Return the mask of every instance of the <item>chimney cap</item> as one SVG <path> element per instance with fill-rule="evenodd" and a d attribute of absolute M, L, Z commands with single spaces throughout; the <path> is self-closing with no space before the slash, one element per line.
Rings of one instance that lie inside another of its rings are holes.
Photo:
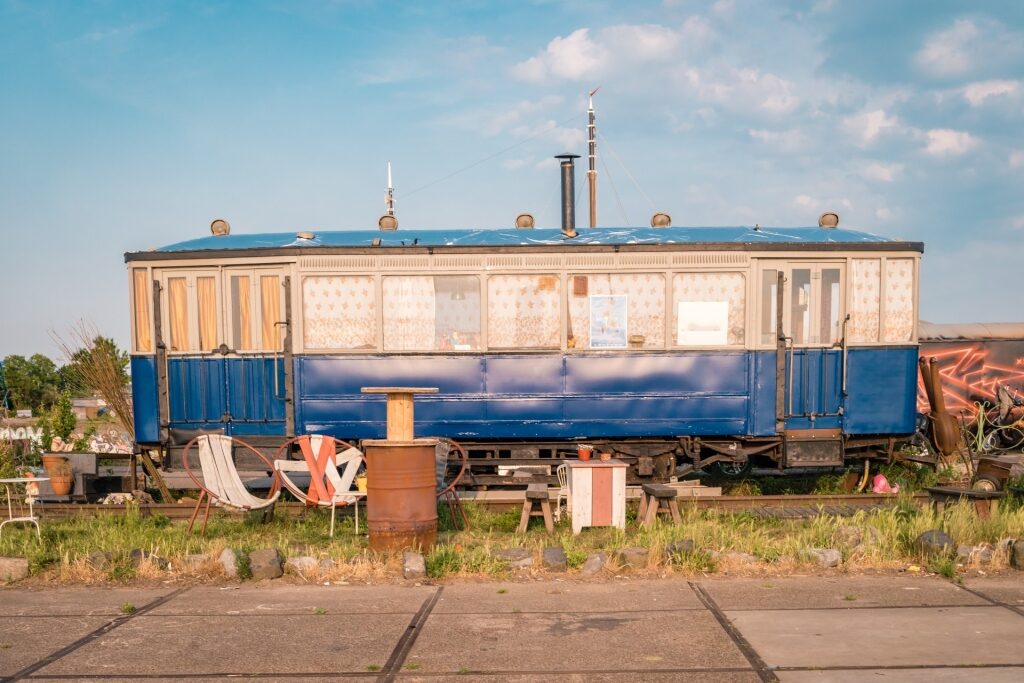
<path fill-rule="evenodd" d="M 564 160 L 571 160 L 575 159 L 580 158 L 580 155 L 569 153 L 565 153 L 554 156 L 554 158 Z"/>
<path fill-rule="evenodd" d="M 398 220 L 396 216 L 389 214 L 384 214 L 379 218 L 378 223 L 379 229 L 382 231 L 393 231 L 398 229 Z"/>

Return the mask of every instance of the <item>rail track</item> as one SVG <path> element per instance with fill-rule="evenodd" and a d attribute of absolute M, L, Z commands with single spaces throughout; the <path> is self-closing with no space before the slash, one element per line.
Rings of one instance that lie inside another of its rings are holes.
<path fill-rule="evenodd" d="M 894 505 L 898 499 L 890 494 L 843 494 L 837 495 L 709 496 L 680 498 L 680 504 L 694 506 L 699 509 L 711 509 L 751 513 L 755 517 L 806 518 L 822 514 L 849 516 L 860 510 L 880 509 Z M 38 503 L 35 508 L 37 516 L 43 519 L 92 518 L 124 515 L 130 508 L 125 506 L 81 503 Z M 501 491 L 465 492 L 463 500 L 476 502 L 493 511 L 503 511 L 519 508 L 522 504 L 521 491 Z M 138 505 L 138 513 L 143 517 L 162 515 L 174 520 L 188 519 L 193 509 L 193 505 L 186 503 L 172 504 L 155 503 Z M 280 502 L 275 506 L 278 513 L 291 517 L 301 516 L 307 509 L 302 503 Z M 928 504 L 928 494 L 915 494 L 909 498 L 917 505 Z M 221 511 L 222 514 L 241 518 L 245 513 Z"/>

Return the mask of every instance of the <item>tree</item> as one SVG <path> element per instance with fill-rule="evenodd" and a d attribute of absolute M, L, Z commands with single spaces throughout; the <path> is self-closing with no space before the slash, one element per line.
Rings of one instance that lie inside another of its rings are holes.
<path fill-rule="evenodd" d="M 60 369 L 61 387 L 75 395 L 91 394 L 101 390 L 96 377 L 96 365 L 100 362 L 114 374 L 121 387 L 128 385 L 130 378 L 128 370 L 130 359 L 128 354 L 120 350 L 112 339 L 97 334 L 87 346 L 73 351 L 68 357 L 68 363 Z"/>
<path fill-rule="evenodd" d="M 53 406 L 59 395 L 60 377 L 55 363 L 43 354 L 36 354 L 27 359 L 19 355 L 8 356 L 3 363 L 4 380 L 9 392 L 9 399 L 15 408 L 46 410 Z"/>

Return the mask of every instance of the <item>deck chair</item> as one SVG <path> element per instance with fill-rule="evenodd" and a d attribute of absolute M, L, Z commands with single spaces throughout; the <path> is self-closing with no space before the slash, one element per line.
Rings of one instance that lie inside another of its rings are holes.
<path fill-rule="evenodd" d="M 354 505 L 355 529 L 359 532 L 359 502 L 366 494 L 352 489 L 356 474 L 363 462 L 363 454 L 349 443 L 323 435 L 308 435 L 294 438 L 282 445 L 275 456 L 274 465 L 284 487 L 298 499 L 308 506 L 331 507 L 330 537 L 334 534 L 336 510 L 338 506 Z M 289 475 L 294 473 L 304 473 L 310 476 L 309 488 L 304 492 Z M 283 457 L 296 445 L 303 456 L 303 460 L 291 460 Z"/>
<path fill-rule="evenodd" d="M 561 504 L 563 500 L 565 501 L 566 513 L 570 516 L 572 515 L 570 493 L 568 483 L 568 464 L 561 464 L 556 469 L 557 480 L 559 488 L 556 498 L 556 508 L 554 514 L 555 522 L 561 521 Z"/>
<path fill-rule="evenodd" d="M 275 471 L 268 498 L 260 498 L 250 493 L 241 480 L 234 462 L 233 453 L 235 447 L 246 449 L 259 458 L 274 472 L 273 464 L 259 450 L 237 438 L 218 434 L 204 434 L 196 437 L 187 443 L 182 455 L 183 469 L 201 492 L 187 527 L 191 533 L 201 505 L 206 499 L 206 507 L 202 530 L 205 537 L 211 504 L 245 511 L 266 510 L 272 507 L 280 495 L 280 480 Z M 202 478 L 198 477 L 191 467 L 189 456 L 191 449 L 197 449 Z"/>

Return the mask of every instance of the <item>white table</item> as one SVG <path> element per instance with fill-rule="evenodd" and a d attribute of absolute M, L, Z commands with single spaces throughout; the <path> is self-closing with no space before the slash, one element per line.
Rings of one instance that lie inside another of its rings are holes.
<path fill-rule="evenodd" d="M 34 498 L 28 497 L 28 516 L 15 516 L 12 496 L 13 490 L 20 484 L 26 485 L 43 481 L 48 481 L 50 477 L 19 477 L 17 478 L 8 478 L 0 479 L 0 483 L 4 486 L 6 493 L 8 515 L 6 520 L 0 522 L 0 534 L 2 534 L 3 526 L 10 523 L 30 523 L 35 525 L 37 532 L 37 538 L 41 538 L 40 528 L 38 519 L 34 514 Z"/>
<path fill-rule="evenodd" d="M 605 461 L 596 460 L 568 462 L 569 474 L 568 479 L 571 501 L 571 510 L 573 533 L 578 535 L 584 527 L 597 526 L 613 526 L 621 529 L 625 528 L 626 477 L 627 463 L 613 459 Z"/>

